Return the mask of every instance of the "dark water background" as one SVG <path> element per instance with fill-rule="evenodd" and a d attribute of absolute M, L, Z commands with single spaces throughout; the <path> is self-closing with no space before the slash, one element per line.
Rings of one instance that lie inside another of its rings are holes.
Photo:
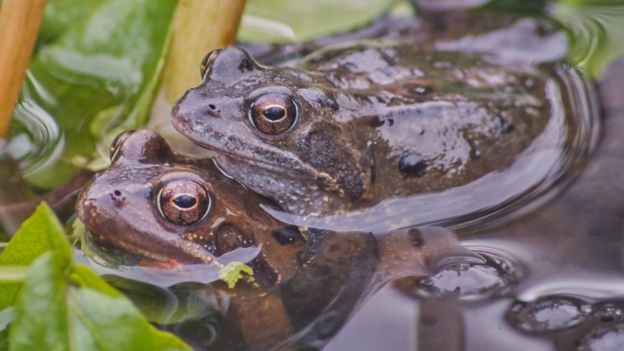
<path fill-rule="evenodd" d="M 431 284 L 436 292 L 456 292 L 459 296 L 466 295 L 465 300 L 448 295 L 442 303 L 435 300 L 418 302 L 388 286 L 365 305 L 345 328 L 328 346 L 328 350 L 358 349 L 363 350 L 456 350 L 624 350 L 624 280 L 623 269 L 624 181 L 621 175 L 624 168 L 624 141 L 621 131 L 624 126 L 624 104 L 619 97 L 624 86 L 624 60 L 609 67 L 599 86 L 603 117 L 603 127 L 598 147 L 578 177 L 558 196 L 546 204 L 508 224 L 472 234 L 464 243 L 471 247 L 496 253 L 512 262 L 515 279 L 505 279 L 501 271 L 457 266 L 449 272 L 436 276 Z M 402 285 L 403 289 L 419 295 L 424 287 L 408 283 Z M 474 292 L 480 288 L 485 295 L 481 298 Z M 488 296 L 492 289 L 499 292 Z"/>

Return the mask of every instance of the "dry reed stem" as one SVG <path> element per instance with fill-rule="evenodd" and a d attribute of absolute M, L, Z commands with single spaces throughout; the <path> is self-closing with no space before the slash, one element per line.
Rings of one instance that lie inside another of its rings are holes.
<path fill-rule="evenodd" d="M 0 138 L 6 138 L 9 126 L 30 59 L 38 33 L 45 6 L 46 0 L 5 0 L 1 2 L 0 13 Z"/>
<path fill-rule="evenodd" d="M 163 82 L 166 97 L 169 103 L 174 103 L 187 89 L 200 83 L 201 79 L 199 71 L 201 62 L 205 55 L 213 49 L 224 47 L 233 43 L 235 39 L 245 3 L 245 0 L 180 0 L 175 19 L 172 40 L 168 53 Z"/>

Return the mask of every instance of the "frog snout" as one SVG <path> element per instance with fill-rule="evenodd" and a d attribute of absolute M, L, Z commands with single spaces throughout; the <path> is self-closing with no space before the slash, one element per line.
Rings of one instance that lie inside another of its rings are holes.
<path fill-rule="evenodd" d="M 192 102 L 188 101 L 185 95 L 180 101 L 172 110 L 172 117 L 174 122 L 183 123 L 190 123 L 196 119 L 206 117 L 213 117 L 217 118 L 221 117 L 221 107 L 215 102 L 210 101 Z"/>

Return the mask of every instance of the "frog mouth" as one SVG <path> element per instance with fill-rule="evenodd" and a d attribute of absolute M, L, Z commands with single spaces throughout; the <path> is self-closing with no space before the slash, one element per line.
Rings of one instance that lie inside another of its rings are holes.
<path fill-rule="evenodd" d="M 147 250 L 143 250 L 134 245 L 112 245 L 99 239 L 93 232 L 86 230 L 80 239 L 80 245 L 81 249 L 86 256 L 109 267 L 132 266 L 141 266 L 167 268 L 175 268 L 184 264 L 177 260 L 163 256 Z"/>
<path fill-rule="evenodd" d="M 119 224 L 122 219 L 109 212 L 103 210 L 104 207 L 101 202 L 99 207 L 93 198 L 78 200 L 82 205 L 77 208 L 77 215 L 84 224 L 86 229 L 80 238 L 85 247 L 96 253 L 105 253 L 106 250 L 120 252 L 123 259 L 135 263 L 142 258 L 149 261 L 187 264 L 192 263 L 219 264 L 211 253 L 199 245 L 185 240 L 175 235 L 160 233 L 144 233 L 140 230 L 141 226 L 149 228 L 149 224 L 142 221 L 140 214 L 133 223 L 126 222 Z"/>
<path fill-rule="evenodd" d="M 118 240 L 113 241 L 105 234 L 96 234 L 88 228 L 80 239 L 83 251 L 89 255 L 90 253 L 97 257 L 104 259 L 106 262 L 116 266 L 121 265 L 130 265 L 151 266 L 165 268 L 173 268 L 189 264 L 213 264 L 220 267 L 220 263 L 207 251 L 198 245 L 184 241 L 172 243 L 162 244 L 162 240 L 157 240 L 156 244 L 161 250 L 154 250 L 144 244 L 139 245 L 131 241 L 118 239 L 117 236 L 112 236 Z M 167 250 L 168 246 L 172 249 Z"/>

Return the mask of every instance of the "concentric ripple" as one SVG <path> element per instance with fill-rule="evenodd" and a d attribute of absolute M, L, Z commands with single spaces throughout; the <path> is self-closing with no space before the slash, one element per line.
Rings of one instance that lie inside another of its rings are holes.
<path fill-rule="evenodd" d="M 435 274 L 423 279 L 410 278 L 402 279 L 396 282 L 396 286 L 405 294 L 418 298 L 425 298 L 440 297 L 451 294 L 458 294 L 461 301 L 479 301 L 494 297 L 507 295 L 523 275 L 522 269 L 506 254 L 489 249 L 473 249 L 480 259 L 472 257 L 458 257 L 442 265 Z"/>
<path fill-rule="evenodd" d="M 32 87 L 22 89 L 22 100 L 16 106 L 12 128 L 14 132 L 3 151 L 8 153 L 12 158 L 20 161 L 20 165 L 22 172 L 25 177 L 37 173 L 53 164 L 59 159 L 64 148 L 65 139 L 57 123 L 52 116 L 35 103 L 31 96 L 30 89 L 37 89 L 36 82 L 32 76 L 28 75 L 29 82 Z"/>

